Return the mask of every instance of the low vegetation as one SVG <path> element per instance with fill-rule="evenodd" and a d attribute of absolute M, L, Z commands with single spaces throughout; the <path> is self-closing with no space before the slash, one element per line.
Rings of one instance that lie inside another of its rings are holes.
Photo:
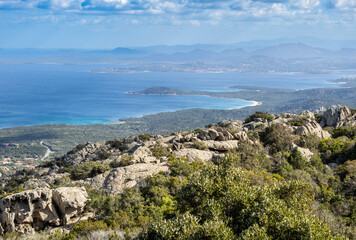
<path fill-rule="evenodd" d="M 268 127 L 260 127 L 249 131 L 250 141 L 240 141 L 238 148 L 226 151 L 224 156 L 209 162 L 204 162 L 199 159 L 190 162 L 185 158 L 176 156 L 170 150 L 170 146 L 155 144 L 151 150 L 155 158 L 167 158 L 170 170 L 166 173 L 160 173 L 146 178 L 145 183 L 135 188 L 128 188 L 120 195 L 111 196 L 87 186 L 91 200 L 86 209 L 96 214 L 95 218 L 76 224 L 70 233 L 57 232 L 49 239 L 90 239 L 91 233 L 101 231 L 109 239 L 137 239 L 141 240 L 160 239 L 306 239 L 356 239 L 356 127 L 338 128 L 330 128 L 332 138 L 321 140 L 316 135 L 298 136 L 292 134 L 289 126 L 272 124 Z M 133 156 L 124 154 L 109 164 L 97 160 L 82 163 L 75 166 L 65 166 L 64 171 L 70 173 L 70 180 L 76 180 L 94 176 L 110 169 L 130 164 Z M 21 177 L 10 184 L 6 191 L 15 191 L 26 179 Z M 314 154 L 308 160 L 294 144 L 311 150 Z M 270 118 L 269 113 L 258 113 L 248 119 L 263 118 Z M 205 145 L 194 140 L 192 148 L 206 149 Z M 111 147 L 121 148 L 122 142 L 118 140 L 110 142 Z M 147 140 L 151 137 L 145 136 L 140 139 Z"/>

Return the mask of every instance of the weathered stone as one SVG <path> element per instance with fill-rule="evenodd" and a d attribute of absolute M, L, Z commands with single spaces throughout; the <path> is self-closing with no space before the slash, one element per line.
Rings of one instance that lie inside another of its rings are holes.
<path fill-rule="evenodd" d="M 217 130 L 213 129 L 209 129 L 201 131 L 197 137 L 202 140 L 215 140 L 219 135 Z"/>
<path fill-rule="evenodd" d="M 209 140 L 215 140 L 218 136 L 218 132 L 217 131 L 213 129 L 210 129 L 208 130 Z"/>
<path fill-rule="evenodd" d="M 53 190 L 46 188 L 39 188 L 22 192 L 8 196 L 0 200 L 1 223 L 0 234 L 3 234 L 7 232 L 15 232 L 27 234 L 32 233 L 36 230 L 41 230 L 49 226 L 54 227 L 76 222 L 81 218 L 84 208 L 88 196 L 84 188 L 71 188 L 60 188 Z"/>
<path fill-rule="evenodd" d="M 212 160 L 214 156 L 214 153 L 210 151 L 196 149 L 186 148 L 185 149 L 181 149 L 175 152 L 175 155 L 178 157 L 187 157 L 190 162 L 197 160 L 195 159 L 208 160 Z"/>
<path fill-rule="evenodd" d="M 313 157 L 314 153 L 312 152 L 307 148 L 303 148 L 296 145 L 293 145 L 293 148 L 298 150 L 305 159 L 309 162 L 312 157 Z"/>
<path fill-rule="evenodd" d="M 268 126 L 268 121 L 266 119 L 262 119 L 258 118 L 256 119 L 255 120 L 255 121 L 250 122 L 243 125 L 243 128 L 247 128 L 249 130 L 253 130 L 259 127 L 263 129 Z"/>
<path fill-rule="evenodd" d="M 315 118 L 314 114 L 311 112 L 307 110 L 302 112 L 301 111 L 300 117 L 307 119 L 309 119 L 314 120 Z"/>
<path fill-rule="evenodd" d="M 242 121 L 236 120 L 222 120 L 222 121 L 218 123 L 218 126 L 226 128 L 230 130 L 241 130 L 243 123 Z"/>
<path fill-rule="evenodd" d="M 141 163 L 117 168 L 98 175 L 93 178 L 84 180 L 77 183 L 84 184 L 88 184 L 97 190 L 101 190 L 108 194 L 119 194 L 123 192 L 127 188 L 136 186 L 148 176 L 161 172 L 168 172 L 169 170 L 168 166 L 166 161 L 158 163 Z"/>
<path fill-rule="evenodd" d="M 152 155 L 152 153 L 147 147 L 143 146 L 141 146 L 137 147 L 133 152 L 132 155 L 134 158 L 135 162 L 144 162 L 146 157 L 148 157 Z"/>
<path fill-rule="evenodd" d="M 225 151 L 237 148 L 238 146 L 238 142 L 240 142 L 236 140 L 218 141 L 209 140 L 207 141 L 202 141 L 209 149 L 221 151 Z"/>
<path fill-rule="evenodd" d="M 335 110 L 331 108 L 324 112 L 323 118 L 320 124 L 323 127 L 329 126 L 336 127 L 344 126 L 347 121 L 347 119 L 351 116 L 351 112 L 349 108 L 345 106 Z"/>
<path fill-rule="evenodd" d="M 289 121 L 285 118 L 280 117 L 278 118 L 277 118 L 272 121 L 271 121 L 269 125 L 277 124 L 281 124 L 281 125 L 286 123 Z"/>
<path fill-rule="evenodd" d="M 80 220 L 81 216 L 84 211 L 85 205 L 88 199 L 88 195 L 84 187 L 80 188 L 76 187 L 61 187 L 53 190 L 53 200 L 59 210 L 62 217 L 61 221 L 63 226 L 64 225 L 75 223 Z"/>
<path fill-rule="evenodd" d="M 295 133 L 301 136 L 304 136 L 314 134 L 320 138 L 323 139 L 330 138 L 331 136 L 331 134 L 326 131 L 323 130 L 319 124 L 315 121 L 312 120 L 301 126 L 295 130 Z"/>
<path fill-rule="evenodd" d="M 247 133 L 245 131 L 242 131 L 238 132 L 233 134 L 233 135 L 236 140 L 245 141 L 249 140 Z"/>
<path fill-rule="evenodd" d="M 23 187 L 26 189 L 47 188 L 51 188 L 50 187 L 48 183 L 42 180 L 34 178 L 33 178 L 31 179 L 30 179 L 26 182 L 23 184 Z"/>

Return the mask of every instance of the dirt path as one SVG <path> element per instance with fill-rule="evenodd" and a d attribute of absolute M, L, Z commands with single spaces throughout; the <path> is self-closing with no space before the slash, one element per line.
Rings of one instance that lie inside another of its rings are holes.
<path fill-rule="evenodd" d="M 47 150 L 45 154 L 41 159 L 41 161 L 45 160 L 52 152 L 49 146 L 45 145 L 42 140 L 40 143 L 40 144 L 47 148 Z"/>

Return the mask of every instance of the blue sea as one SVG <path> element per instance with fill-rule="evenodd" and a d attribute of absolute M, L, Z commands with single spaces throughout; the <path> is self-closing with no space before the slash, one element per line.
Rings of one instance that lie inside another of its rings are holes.
<path fill-rule="evenodd" d="M 337 79 L 338 74 L 293 74 L 271 73 L 200 73 L 152 72 L 121 74 L 109 73 L 93 73 L 89 70 L 101 69 L 109 66 L 99 65 L 76 65 L 26 64 L 0 64 L 0 128 L 54 123 L 77 124 L 113 123 L 118 119 L 136 117 L 153 113 L 173 111 L 194 108 L 219 109 L 229 109 L 242 107 L 252 104 L 248 101 L 236 99 L 215 98 L 204 96 L 163 96 L 141 95 L 129 95 L 125 92 L 142 90 L 154 86 L 162 86 L 187 90 L 224 91 L 231 91 L 230 87 L 235 85 L 260 86 L 280 88 L 301 89 L 320 87 L 337 87 L 326 80 Z"/>

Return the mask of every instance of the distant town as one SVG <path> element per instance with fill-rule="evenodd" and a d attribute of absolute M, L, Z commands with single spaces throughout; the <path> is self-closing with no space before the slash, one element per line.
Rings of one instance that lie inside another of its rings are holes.
<path fill-rule="evenodd" d="M 0 148 L 7 150 L 6 152 L 10 153 L 8 155 L 0 156 L 0 166 L 6 167 L 10 170 L 14 170 L 29 169 L 34 168 L 39 165 L 40 161 L 42 160 L 40 156 L 36 155 L 38 156 L 33 157 L 23 156 L 20 154 L 13 155 L 11 153 L 19 149 L 20 145 L 21 144 L 15 143 L 0 143 Z"/>

